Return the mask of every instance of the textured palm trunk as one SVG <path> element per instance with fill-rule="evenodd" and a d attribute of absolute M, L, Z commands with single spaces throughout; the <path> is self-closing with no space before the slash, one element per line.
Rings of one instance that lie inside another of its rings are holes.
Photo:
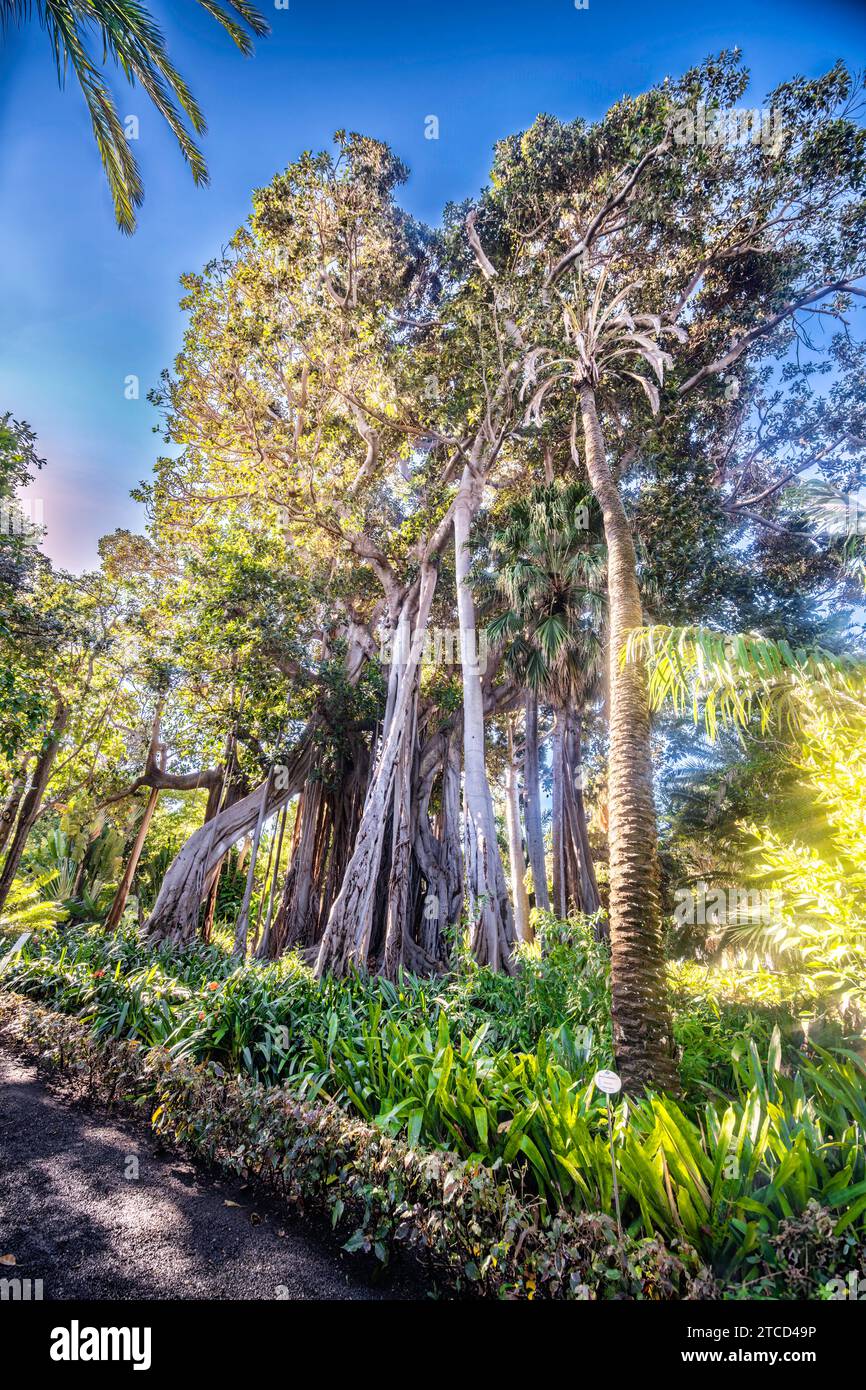
<path fill-rule="evenodd" d="M 464 741 L 465 884 L 468 897 L 471 947 L 477 962 L 509 972 L 513 969 L 512 952 L 516 940 L 513 916 L 497 839 L 493 802 L 486 771 L 483 696 L 477 653 L 474 601 L 468 579 L 471 560 L 469 548 L 469 528 L 477 497 L 473 495 L 477 486 L 466 466 L 455 503 L 454 514 L 455 563 L 463 682 Z"/>
<path fill-rule="evenodd" d="M 536 906 L 546 912 L 550 909 L 542 825 L 539 777 L 538 716 L 537 698 L 533 690 L 527 690 L 525 700 L 524 780 L 526 812 L 526 839 Z"/>
<path fill-rule="evenodd" d="M 610 634 L 609 827 L 613 1037 L 616 1059 L 626 1092 L 638 1093 L 645 1089 L 676 1090 L 678 1085 L 667 996 L 660 920 L 656 818 L 653 798 L 649 708 L 645 671 L 639 663 L 620 664 L 619 656 L 629 630 L 642 625 L 642 610 L 633 540 L 619 491 L 608 467 L 593 389 L 584 383 L 580 395 L 587 473 L 602 511 L 608 556 L 608 593 Z"/>
<path fill-rule="evenodd" d="M 513 731 L 509 723 L 508 734 L 508 759 L 505 770 L 505 808 L 515 926 L 519 940 L 527 942 L 533 938 L 529 918 L 529 901 L 525 883 L 526 865 L 523 849 L 520 815 L 518 776 L 514 748 Z"/>
<path fill-rule="evenodd" d="M 69 711 L 65 702 L 58 697 L 54 721 L 34 766 L 29 787 L 22 798 L 16 826 L 7 851 L 0 880 L 0 910 L 4 906 L 19 866 L 29 834 L 38 817 L 44 795 L 69 717 Z"/>

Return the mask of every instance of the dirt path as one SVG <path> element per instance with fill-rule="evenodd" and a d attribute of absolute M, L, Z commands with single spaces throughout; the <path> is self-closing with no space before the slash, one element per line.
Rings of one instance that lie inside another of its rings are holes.
<path fill-rule="evenodd" d="M 368 1284 L 363 1273 L 313 1229 L 236 1181 L 219 1178 L 163 1149 L 147 1127 L 69 1103 L 40 1083 L 33 1067 L 0 1052 L 0 1255 L 15 1255 L 16 1267 L 0 1267 L 0 1276 L 42 1279 L 44 1299 L 325 1299 L 356 1300 L 412 1297 L 405 1289 L 381 1289 Z"/>

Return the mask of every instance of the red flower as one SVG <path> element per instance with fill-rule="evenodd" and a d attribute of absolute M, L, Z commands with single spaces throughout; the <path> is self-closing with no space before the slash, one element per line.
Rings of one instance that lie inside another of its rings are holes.
<path fill-rule="evenodd" d="M 219 987 L 219 982 L 209 982 L 207 988 L 211 991 L 216 991 Z"/>
<path fill-rule="evenodd" d="M 94 978 L 98 979 L 102 978 L 105 974 L 105 970 L 103 969 L 94 972 Z"/>

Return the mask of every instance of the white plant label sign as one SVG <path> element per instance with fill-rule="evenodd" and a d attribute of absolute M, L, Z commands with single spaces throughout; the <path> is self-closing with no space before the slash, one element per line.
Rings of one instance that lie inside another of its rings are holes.
<path fill-rule="evenodd" d="M 621 1078 L 614 1072 L 610 1070 L 599 1070 L 593 1078 L 595 1086 L 603 1093 L 607 1095 L 612 1095 L 618 1093 L 621 1089 L 622 1085 Z"/>

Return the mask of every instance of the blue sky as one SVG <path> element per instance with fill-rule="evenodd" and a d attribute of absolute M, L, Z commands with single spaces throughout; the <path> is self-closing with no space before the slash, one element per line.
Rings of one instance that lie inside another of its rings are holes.
<path fill-rule="evenodd" d="M 321 148 L 340 126 L 386 139 L 413 170 L 402 200 L 414 214 L 435 222 L 445 202 L 471 195 L 485 182 L 493 142 L 548 111 L 562 118 L 597 117 L 625 91 L 637 91 L 726 47 L 741 46 L 753 74 L 752 105 L 780 80 L 797 72 L 816 76 L 841 56 L 856 68 L 866 61 L 866 7 L 843 0 L 729 0 L 706 9 L 694 0 L 589 0 L 588 10 L 575 10 L 573 0 L 403 0 L 291 0 L 288 11 L 259 0 L 274 30 L 248 61 L 190 0 L 149 0 L 169 38 L 169 50 L 209 118 L 204 147 L 212 178 L 209 189 L 196 189 L 169 134 L 141 93 L 112 78 L 121 113 L 141 120 L 136 152 L 147 188 L 138 231 L 130 240 L 118 233 L 84 108 L 73 85 L 60 93 L 46 38 L 36 26 L 0 40 L 0 409 L 30 420 L 49 465 L 31 492 L 43 500 L 49 555 L 76 570 L 95 562 L 97 537 L 121 525 L 141 529 L 144 515 L 127 494 L 145 476 L 161 446 L 147 392 L 181 345 L 178 276 L 213 257 L 248 213 L 250 193 L 307 148 Z M 140 399 L 126 400 L 123 381 L 131 374 L 140 379 Z M 424 139 L 428 115 L 439 117 L 440 139 Z"/>

